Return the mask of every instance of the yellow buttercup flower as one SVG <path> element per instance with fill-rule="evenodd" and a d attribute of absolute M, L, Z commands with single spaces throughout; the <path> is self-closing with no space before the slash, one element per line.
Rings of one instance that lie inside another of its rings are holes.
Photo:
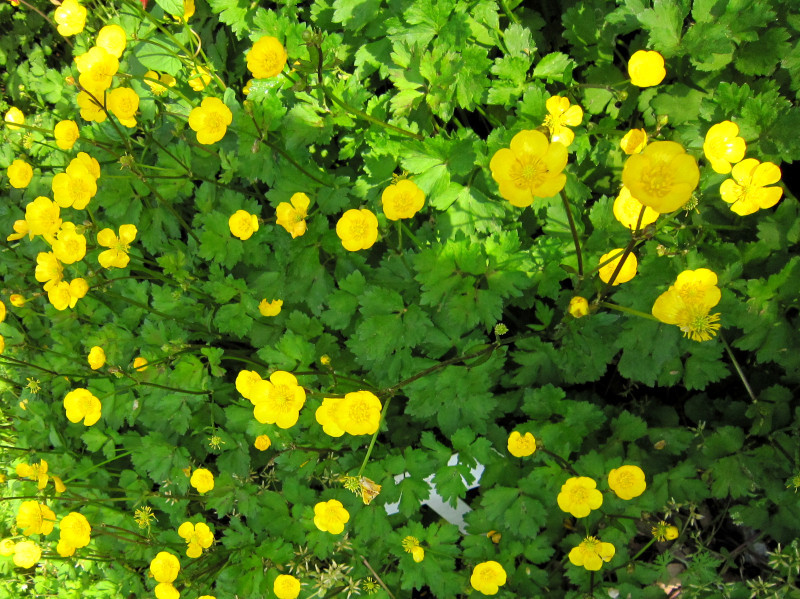
<path fill-rule="evenodd" d="M 259 225 L 258 218 L 255 214 L 251 214 L 243 210 L 237 210 L 229 219 L 229 227 L 231 234 L 242 240 L 248 240 L 253 234 L 259 230 Z"/>
<path fill-rule="evenodd" d="M 662 520 L 657 525 L 652 527 L 651 532 L 655 539 L 662 542 L 676 539 L 679 535 L 679 531 L 677 527 L 673 525 L 670 525 L 666 522 Z"/>
<path fill-rule="evenodd" d="M 678 326 L 686 337 L 696 341 L 706 341 L 711 339 L 720 327 L 718 314 L 710 314 L 710 310 L 721 300 L 721 293 L 717 285 L 717 275 L 709 269 L 702 268 L 695 270 L 687 270 L 679 274 L 674 285 L 656 299 L 651 312 L 661 322 Z"/>
<path fill-rule="evenodd" d="M 271 440 L 268 435 L 263 434 L 256 437 L 254 441 L 254 447 L 260 451 L 264 451 L 268 449 L 271 445 Z"/>
<path fill-rule="evenodd" d="M 588 315 L 589 311 L 589 304 L 585 297 L 576 296 L 571 299 L 568 308 L 569 314 L 575 318 L 581 318 Z"/>
<path fill-rule="evenodd" d="M 646 485 L 644 472 L 638 466 L 630 465 L 624 465 L 619 468 L 613 469 L 609 472 L 608 479 L 609 486 L 619 498 L 629 500 L 639 496 L 645 491 Z"/>
<path fill-rule="evenodd" d="M 66 172 L 57 174 L 53 177 L 52 184 L 53 196 L 56 203 L 62 208 L 71 207 L 77 209 L 84 209 L 97 192 L 96 179 L 80 161 L 73 160 L 67 167 Z"/>
<path fill-rule="evenodd" d="M 19 308 L 24 306 L 27 301 L 22 295 L 18 294 L 13 294 L 9 296 L 9 300 L 12 305 Z"/>
<path fill-rule="evenodd" d="M 781 169 L 771 161 L 762 163 L 755 159 L 745 159 L 732 167 L 732 178 L 724 181 L 720 187 L 720 194 L 723 200 L 731 205 L 730 209 L 737 214 L 742 216 L 751 214 L 759 210 L 772 207 L 782 198 L 783 188 L 769 186 L 781 181 Z"/>
<path fill-rule="evenodd" d="M 177 577 L 180 570 L 180 563 L 177 557 L 167 552 L 162 551 L 157 554 L 155 558 L 151 561 L 149 569 L 154 579 L 160 583 L 172 583 Z"/>
<path fill-rule="evenodd" d="M 168 87 L 174 87 L 176 84 L 176 80 L 173 76 L 166 73 L 160 75 L 156 72 L 151 70 L 144 74 L 145 79 L 145 83 L 149 86 L 154 95 L 160 96 L 166 92 Z M 153 79 L 159 81 L 158 83 L 148 80 Z"/>
<path fill-rule="evenodd" d="M 98 260 L 101 265 L 105 268 L 123 268 L 127 266 L 130 258 L 128 254 L 130 245 L 134 240 L 138 232 L 136 227 L 131 224 L 125 224 L 120 226 L 119 231 L 119 238 L 111 228 L 106 228 L 100 231 L 97 236 L 97 241 L 100 246 L 111 248 L 100 253 Z"/>
<path fill-rule="evenodd" d="M 232 112 L 219 98 L 207 97 L 202 101 L 200 106 L 193 109 L 190 114 L 188 120 L 190 128 L 197 133 L 197 141 L 202 144 L 206 145 L 214 143 L 222 139 L 232 121 Z"/>
<path fill-rule="evenodd" d="M 79 152 L 75 158 L 70 161 L 70 165 L 77 164 L 82 164 L 97 181 L 101 174 L 99 163 L 97 159 L 92 157 L 85 152 Z"/>
<path fill-rule="evenodd" d="M 89 287 L 84 278 L 78 278 L 68 283 L 64 281 L 59 282 L 48 290 L 48 299 L 53 306 L 58 310 L 64 310 L 68 308 L 74 308 L 78 300 L 84 297 L 88 291 Z"/>
<path fill-rule="evenodd" d="M 529 431 L 523 435 L 517 431 L 513 431 L 508 437 L 507 448 L 510 454 L 519 458 L 529 456 L 535 452 L 537 447 L 535 438 Z"/>
<path fill-rule="evenodd" d="M 144 372 L 148 367 L 148 362 L 146 358 L 139 356 L 134 359 L 132 365 L 134 370 L 140 372 Z"/>
<path fill-rule="evenodd" d="M 56 235 L 56 239 L 52 245 L 53 252 L 56 258 L 61 262 L 65 264 L 72 264 L 83 259 L 86 253 L 86 241 L 85 236 L 77 231 L 75 225 L 70 222 L 64 222 Z"/>
<path fill-rule="evenodd" d="M 406 536 L 401 540 L 401 545 L 405 552 L 411 554 L 414 561 L 418 563 L 423 561 L 425 553 L 423 546 L 422 548 L 419 541 L 416 537 L 410 536 Z"/>
<path fill-rule="evenodd" d="M 286 50 L 277 38 L 270 36 L 262 36 L 254 45 L 247 55 L 247 68 L 256 79 L 262 79 L 274 77 L 281 73 L 287 61 L 288 56 Z"/>
<path fill-rule="evenodd" d="M 295 238 L 303 235 L 306 231 L 307 227 L 305 219 L 307 216 L 310 200 L 305 193 L 296 193 L 291 196 L 290 202 L 280 202 L 276 209 L 277 225 L 281 226 Z"/>
<path fill-rule="evenodd" d="M 2 322 L 5 320 L 7 313 L 6 307 L 4 303 L 0 300 L 0 322 Z"/>
<path fill-rule="evenodd" d="M 21 503 L 17 514 L 16 525 L 25 536 L 30 536 L 34 534 L 41 534 L 46 535 L 53 531 L 56 519 L 54 512 L 47 506 L 34 500 L 30 501 L 25 501 Z"/>
<path fill-rule="evenodd" d="M 195 14 L 196 9 L 194 0 L 183 0 L 183 21 L 186 22 Z"/>
<path fill-rule="evenodd" d="M 34 274 L 37 281 L 44 283 L 44 291 L 48 291 L 61 282 L 63 275 L 63 267 L 52 252 L 41 252 L 37 254 L 37 263 Z"/>
<path fill-rule="evenodd" d="M 87 13 L 87 9 L 75 0 L 64 0 L 54 13 L 54 18 L 59 34 L 66 37 L 76 35 L 84 30 Z"/>
<path fill-rule="evenodd" d="M 273 590 L 277 598 L 278 599 L 295 599 L 299 596 L 301 585 L 300 581 L 292 575 L 280 574 L 275 580 L 273 584 Z"/>
<path fill-rule="evenodd" d="M 7 175 L 11 186 L 18 189 L 22 189 L 27 187 L 32 179 L 33 175 L 33 170 L 30 164 L 23 160 L 19 159 L 15 159 L 7 169 Z"/>
<path fill-rule="evenodd" d="M 180 595 L 179 591 L 175 588 L 173 584 L 169 583 L 159 583 L 154 590 L 156 599 L 179 599 Z"/>
<path fill-rule="evenodd" d="M 628 71 L 632 84 L 639 87 L 648 87 L 657 85 L 662 82 L 666 74 L 663 56 L 659 53 L 655 51 L 651 51 L 639 50 L 630 57 L 628 64 Z"/>
<path fill-rule="evenodd" d="M 704 154 L 715 172 L 725 174 L 731 172 L 732 165 L 743 160 L 746 150 L 746 144 L 743 138 L 739 137 L 739 126 L 731 121 L 724 121 L 712 126 L 707 133 L 703 145 Z"/>
<path fill-rule="evenodd" d="M 378 235 L 378 223 L 377 218 L 374 213 L 367 209 L 350 209 L 343 214 L 338 221 L 336 227 L 336 233 L 341 240 L 343 247 L 349 251 L 356 251 L 369 248 L 376 242 Z"/>
<path fill-rule="evenodd" d="M 0 556 L 7 557 L 13 555 L 14 551 L 14 547 L 16 543 L 11 539 L 3 539 L 0 543 Z"/>
<path fill-rule="evenodd" d="M 16 125 L 23 125 L 25 122 L 25 116 L 23 112 L 18 108 L 12 106 L 6 113 L 4 116 L 4 121 L 9 130 L 21 129 L 22 128 Z"/>
<path fill-rule="evenodd" d="M 196 91 L 201 91 L 211 82 L 211 73 L 205 66 L 199 65 L 192 69 L 188 82 L 191 88 Z"/>
<path fill-rule="evenodd" d="M 345 523 L 349 521 L 350 517 L 349 513 L 340 501 L 333 499 L 326 502 L 320 502 L 315 505 L 314 510 L 315 515 L 313 520 L 315 525 L 319 530 L 333 534 L 339 534 L 343 532 Z"/>
<path fill-rule="evenodd" d="M 620 145 L 626 155 L 639 154 L 644 149 L 647 144 L 648 138 L 646 131 L 643 129 L 631 129 L 625 134 L 621 140 Z"/>
<path fill-rule="evenodd" d="M 643 206 L 637 199 L 632 196 L 629 189 L 623 185 L 613 205 L 613 213 L 615 218 L 626 227 L 632 230 L 636 229 L 637 223 L 639 224 L 639 228 L 642 229 L 657 220 L 659 213 L 651 208 Z M 638 219 L 643 207 L 645 211 L 641 221 Z"/>
<path fill-rule="evenodd" d="M 119 25 L 113 24 L 102 27 L 98 33 L 95 44 L 106 51 L 113 56 L 119 59 L 124 51 L 127 43 L 127 36 L 125 30 Z"/>
<path fill-rule="evenodd" d="M 77 423 L 83 420 L 85 426 L 90 426 L 96 423 L 100 419 L 102 406 L 100 400 L 91 393 L 88 389 L 83 388 L 79 388 L 71 391 L 65 396 L 63 402 L 66 412 L 67 419 L 73 423 Z"/>
<path fill-rule="evenodd" d="M 106 120 L 107 114 L 103 107 L 102 103 L 104 100 L 104 90 L 100 90 L 97 95 L 91 95 L 84 91 L 79 92 L 77 98 L 77 103 L 80 109 L 80 114 L 83 119 L 87 121 L 101 123 Z"/>
<path fill-rule="evenodd" d="M 94 45 L 85 53 L 75 57 L 75 62 L 80 74 L 79 79 L 80 85 L 93 95 L 97 100 L 102 102 L 102 92 L 109 88 L 119 68 L 119 60 L 103 48 Z"/>
<path fill-rule="evenodd" d="M 25 220 L 29 226 L 29 235 L 41 235 L 46 238 L 53 237 L 61 227 L 62 221 L 60 217 L 60 208 L 58 204 L 43 196 L 39 196 L 34 201 L 27 204 L 26 207 Z"/>
<path fill-rule="evenodd" d="M 237 376 L 235 382 L 235 386 L 238 392 L 244 397 L 249 400 L 254 404 L 257 397 L 261 396 L 266 397 L 267 386 L 261 385 L 264 382 L 261 376 L 255 371 L 243 370 Z"/>
<path fill-rule="evenodd" d="M 283 301 L 278 299 L 268 302 L 266 299 L 262 299 L 258 306 L 259 311 L 262 316 L 269 317 L 275 316 L 279 314 L 282 308 Z"/>
<path fill-rule="evenodd" d="M 583 117 L 583 109 L 578 105 L 570 105 L 569 98 L 558 96 L 551 96 L 546 102 L 546 107 L 548 114 L 545 118 L 543 125 L 547 127 L 550 133 L 550 141 L 562 143 L 563 145 L 568 147 L 574 139 L 574 132 L 568 127 L 574 127 L 581 124 Z"/>
<path fill-rule="evenodd" d="M 254 401 L 254 417 L 261 423 L 277 424 L 280 428 L 286 429 L 295 425 L 299 417 L 299 412 L 306 400 L 306 391 L 298 385 L 296 377 L 290 373 L 283 371 L 275 371 L 270 375 L 269 380 L 260 385 L 261 391 Z"/>
<path fill-rule="evenodd" d="M 136 122 L 135 115 L 138 110 L 140 98 L 131 88 L 116 88 L 109 93 L 107 99 L 107 108 L 119 121 L 123 125 L 129 128 L 136 128 Z"/>
<path fill-rule="evenodd" d="M 22 541 L 15 544 L 13 561 L 16 566 L 22 568 L 31 568 L 38 562 L 41 557 L 41 548 L 35 543 L 31 541 Z"/>
<path fill-rule="evenodd" d="M 506 573 L 501 564 L 495 561 L 486 561 L 476 565 L 470 577 L 470 583 L 473 588 L 485 595 L 495 595 L 498 591 L 500 586 L 502 586 L 506 583 L 507 577 Z"/>
<path fill-rule="evenodd" d="M 66 552 L 70 556 L 76 548 L 82 548 L 89 544 L 91 537 L 91 527 L 86 517 L 77 512 L 71 512 L 63 517 L 59 524 L 60 532 L 59 552 L 63 557 Z"/>
<path fill-rule="evenodd" d="M 597 263 L 601 264 L 615 256 L 615 258 L 600 268 L 598 272 L 599 277 L 603 282 L 608 283 L 616 269 L 622 258 L 624 250 L 623 248 L 617 248 L 603 255 Z M 612 284 L 614 286 L 630 281 L 635 275 L 637 271 L 638 262 L 634 254 L 631 251 L 627 256 L 623 265 Z"/>
<path fill-rule="evenodd" d="M 79 129 L 75 121 L 71 120 L 62 120 L 57 123 L 54 128 L 54 136 L 57 146 L 63 150 L 70 150 L 80 137 Z"/>
<path fill-rule="evenodd" d="M 695 158 L 685 152 L 684 148 L 679 143 L 668 141 L 658 141 L 647 145 L 642 153 L 629 156 L 624 165 L 622 176 L 623 183 L 638 201 L 660 213 L 667 213 L 681 208 L 691 197 L 692 193 L 698 185 L 700 173 Z"/>
<path fill-rule="evenodd" d="M 615 554 L 615 548 L 611 543 L 603 542 L 592 536 L 586 538 L 580 544 L 572 549 L 569 554 L 569 559 L 572 564 L 578 566 L 583 566 L 586 570 L 593 571 L 600 570 L 603 562 L 607 562 L 611 560 Z"/>
<path fill-rule="evenodd" d="M 185 522 L 178 528 L 178 533 L 187 543 L 187 556 L 191 558 L 197 558 L 201 556 L 203 550 L 208 548 L 214 543 L 214 536 L 210 529 L 206 524 L 201 522 L 196 524 L 189 522 Z"/>
<path fill-rule="evenodd" d="M 601 492 L 596 489 L 596 483 L 593 479 L 586 477 L 571 477 L 562 486 L 557 498 L 557 502 L 559 507 L 562 511 L 570 513 L 574 518 L 580 518 L 588 516 L 591 511 L 599 508 L 603 502 L 603 497 Z"/>
<path fill-rule="evenodd" d="M 90 366 L 92 370 L 97 370 L 103 367 L 106 362 L 106 355 L 102 347 L 98 346 L 93 346 L 90 350 L 87 359 Z"/>
<path fill-rule="evenodd" d="M 28 235 L 29 239 L 33 239 L 34 234 L 30 232 L 28 221 L 24 220 L 16 220 L 13 225 L 14 233 L 7 236 L 7 241 L 13 241 L 18 240 L 22 238 L 26 235 Z"/>
<path fill-rule="evenodd" d="M 348 392 L 344 398 L 324 398 L 322 405 L 315 411 L 315 418 L 319 424 L 323 426 L 323 431 L 330 436 L 339 437 L 346 433 L 353 435 L 373 434 L 379 429 L 382 406 L 379 398 L 369 391 Z"/>
<path fill-rule="evenodd" d="M 516 207 L 526 207 L 531 205 L 536 197 L 544 198 L 554 196 L 564 188 L 566 177 L 562 172 L 567 163 L 568 153 L 565 145 L 558 142 L 549 142 L 543 133 L 533 130 L 524 130 L 515 135 L 511 140 L 510 147 L 498 150 L 491 159 L 490 166 L 493 179 L 499 184 L 500 195 Z"/>
<path fill-rule="evenodd" d="M 16 466 L 16 475 L 22 478 L 29 478 L 37 481 L 37 486 L 40 490 L 45 488 L 49 479 L 48 468 L 49 470 L 48 463 L 44 460 L 39 461 L 41 462 L 31 464 L 21 463 Z"/>
<path fill-rule="evenodd" d="M 384 213 L 387 219 L 394 221 L 401 219 L 412 218 L 424 205 L 424 194 L 420 188 L 413 182 L 409 180 L 402 180 L 395 184 L 388 186 L 382 193 L 382 204 Z"/>
<path fill-rule="evenodd" d="M 214 489 L 214 478 L 212 473 L 208 469 L 200 468 L 194 471 L 191 476 L 190 481 L 191 486 L 196 489 L 199 493 L 204 494 Z"/>

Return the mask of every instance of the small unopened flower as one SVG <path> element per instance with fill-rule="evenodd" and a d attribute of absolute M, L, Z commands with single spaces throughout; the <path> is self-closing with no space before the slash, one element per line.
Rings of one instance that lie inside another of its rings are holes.
<path fill-rule="evenodd" d="M 106 356 L 104 351 L 102 347 L 98 346 L 93 346 L 90 350 L 87 359 L 90 366 L 93 370 L 97 370 L 105 364 L 106 360 Z"/>
<path fill-rule="evenodd" d="M 597 263 L 602 264 L 612 258 L 615 258 L 603 266 L 599 269 L 598 274 L 601 280 L 608 284 L 622 258 L 624 252 L 624 248 L 617 248 L 603 255 Z M 631 251 L 627 256 L 623 265 L 619 270 L 616 277 L 613 281 L 612 287 L 629 281 L 636 275 L 638 262 L 634 254 Z"/>
<path fill-rule="evenodd" d="M 255 448 L 260 451 L 264 451 L 268 449 L 271 445 L 271 441 L 268 435 L 263 434 L 256 437 L 254 444 Z"/>
<path fill-rule="evenodd" d="M 737 124 L 726 120 L 711 127 L 706 134 L 703 146 L 704 155 L 716 173 L 726 174 L 731 172 L 732 165 L 741 161 L 744 157 L 746 150 L 746 144 L 743 138 L 739 136 L 739 128 Z"/>
<path fill-rule="evenodd" d="M 507 448 L 510 454 L 519 458 L 532 455 L 536 450 L 536 441 L 533 435 L 529 432 L 527 432 L 523 435 L 517 431 L 513 431 L 508 437 Z"/>
<path fill-rule="evenodd" d="M 575 318 L 581 318 L 589 314 L 589 304 L 585 297 L 576 296 L 571 299 L 568 308 L 569 314 Z"/>
<path fill-rule="evenodd" d="M 66 37 L 75 35 L 82 32 L 84 28 L 87 14 L 87 9 L 80 4 L 77 0 L 64 0 L 54 13 L 54 20 L 57 25 L 57 30 L 61 35 Z"/>
<path fill-rule="evenodd" d="M 632 84 L 639 87 L 648 87 L 657 85 L 662 82 L 666 74 L 664 59 L 662 55 L 655 51 L 651 51 L 639 50 L 632 55 L 628 63 L 628 71 Z"/>
<path fill-rule="evenodd" d="M 278 299 L 269 302 L 265 299 L 262 299 L 258 306 L 259 311 L 262 316 L 268 317 L 272 317 L 277 315 L 281 312 L 283 301 Z"/>
<path fill-rule="evenodd" d="M 148 360 L 141 356 L 139 356 L 134 359 L 132 363 L 134 370 L 141 372 L 147 370 L 148 366 Z"/>
<path fill-rule="evenodd" d="M 643 129 L 631 129 L 625 134 L 621 140 L 620 145 L 624 152 L 629 155 L 640 153 L 647 144 L 647 132 Z"/>
<path fill-rule="evenodd" d="M 301 584 L 299 580 L 293 576 L 284 574 L 280 574 L 275 580 L 273 584 L 273 590 L 277 598 L 278 599 L 296 599 L 300 593 Z"/>
<path fill-rule="evenodd" d="M 6 113 L 4 116 L 4 121 L 9 130 L 21 129 L 22 128 L 16 125 L 21 125 L 25 123 L 25 116 L 23 112 L 18 108 L 12 106 Z"/>

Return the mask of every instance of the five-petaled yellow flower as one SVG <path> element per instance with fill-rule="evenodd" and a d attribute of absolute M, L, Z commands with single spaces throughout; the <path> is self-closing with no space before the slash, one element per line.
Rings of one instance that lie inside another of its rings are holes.
<path fill-rule="evenodd" d="M 232 235 L 242 240 L 248 240 L 259 228 L 258 217 L 254 214 L 249 213 L 243 210 L 237 210 L 229 219 L 229 228 Z"/>
<path fill-rule="evenodd" d="M 13 561 L 16 566 L 22 568 L 31 568 L 38 562 L 41 557 L 41 548 L 35 543 L 31 541 L 22 541 L 15 544 Z"/>
<path fill-rule="evenodd" d="M 635 231 L 637 224 L 641 230 L 656 221 L 660 214 L 651 208 L 642 205 L 642 203 L 632 196 L 629 189 L 623 185 L 613 205 L 613 213 L 615 218 L 626 227 Z M 644 207 L 644 213 L 639 221 L 639 217 Z"/>
<path fill-rule="evenodd" d="M 119 238 L 111 228 L 105 228 L 98 233 L 97 240 L 98 244 L 109 249 L 101 252 L 98 258 L 99 263 L 105 268 L 123 268 L 127 266 L 130 259 L 128 254 L 130 245 L 136 237 L 137 233 L 137 228 L 131 224 L 122 224 L 119 229 Z"/>
<path fill-rule="evenodd" d="M 198 142 L 205 145 L 212 144 L 221 140 L 227 131 L 227 127 L 231 124 L 233 116 L 231 111 L 220 99 L 212 97 L 207 97 L 202 101 L 200 106 L 196 107 L 191 111 L 188 121 L 190 128 L 196 132 Z"/>
<path fill-rule="evenodd" d="M 63 517 L 59 524 L 60 532 L 60 539 L 57 547 L 57 551 L 63 558 L 74 554 L 76 548 L 82 548 L 89 544 L 91 537 L 91 527 L 86 517 L 78 512 L 71 512 Z"/>
<path fill-rule="evenodd" d="M 214 543 L 214 536 L 210 529 L 206 524 L 202 522 L 196 524 L 186 521 L 178 528 L 178 533 L 187 543 L 187 556 L 190 558 L 197 558 L 201 556 L 203 550 L 208 548 Z"/>
<path fill-rule="evenodd" d="M 63 401 L 67 417 L 70 422 L 77 423 L 83 420 L 85 426 L 90 426 L 96 423 L 101 417 L 101 401 L 91 393 L 88 389 L 83 388 L 79 388 L 68 392 Z"/>
<path fill-rule="evenodd" d="M 313 520 L 315 525 L 319 530 L 333 534 L 339 534 L 343 532 L 345 523 L 349 521 L 350 515 L 341 502 L 334 499 L 324 502 L 320 502 L 315 505 L 314 510 L 315 515 Z"/>
<path fill-rule="evenodd" d="M 32 179 L 33 175 L 33 170 L 31 165 L 25 161 L 20 159 L 15 159 L 7 169 L 7 175 L 11 186 L 18 189 L 22 189 L 27 187 Z"/>
<path fill-rule="evenodd" d="M 507 448 L 510 454 L 519 458 L 531 455 L 536 451 L 536 441 L 534 436 L 529 431 L 523 435 L 517 431 L 513 431 L 508 437 Z"/>
<path fill-rule="evenodd" d="M 27 222 L 29 229 L 28 231 L 30 235 L 41 235 L 47 238 L 53 237 L 61 227 L 62 221 L 60 217 L 60 208 L 58 204 L 43 196 L 39 196 L 31 202 L 26 205 L 25 221 Z"/>
<path fill-rule="evenodd" d="M 470 578 L 470 585 L 476 590 L 486 595 L 495 595 L 498 591 L 500 586 L 505 585 L 507 578 L 506 572 L 501 564 L 495 561 L 485 561 L 475 566 Z"/>
<path fill-rule="evenodd" d="M 717 275 L 709 269 L 701 268 L 696 270 L 687 270 L 680 273 L 677 278 L 675 284 L 657 298 L 652 309 L 652 314 L 663 323 L 677 325 L 686 337 L 696 341 L 706 341 L 711 339 L 720 327 L 718 313 L 710 314 L 710 310 L 721 300 L 721 292 L 717 285 Z"/>
<path fill-rule="evenodd" d="M 254 441 L 254 447 L 260 451 L 264 451 L 268 449 L 271 445 L 271 440 L 268 435 L 263 434 L 256 437 Z"/>
<path fill-rule="evenodd" d="M 358 391 L 347 393 L 344 398 L 324 398 L 322 405 L 315 411 L 315 417 L 318 423 L 323 426 L 323 431 L 330 436 L 339 437 L 346 433 L 353 435 L 375 434 L 379 427 L 382 408 L 379 398 L 370 391 Z"/>
<path fill-rule="evenodd" d="M 578 566 L 583 566 L 586 570 L 593 571 L 600 570 L 603 562 L 607 562 L 611 560 L 615 553 L 615 548 L 611 543 L 603 542 L 596 538 L 591 536 L 585 538 L 580 544 L 572 549 L 569 554 L 569 559 L 572 564 Z"/>
<path fill-rule="evenodd" d="M 275 580 L 273 584 L 273 590 L 277 598 L 278 599 L 296 599 L 298 596 L 300 591 L 301 585 L 299 580 L 293 576 L 285 574 L 280 574 Z"/>
<path fill-rule="evenodd" d="M 583 119 L 583 109 L 578 105 L 570 105 L 569 98 L 558 96 L 551 96 L 546 102 L 546 106 L 548 113 L 543 123 L 549 130 L 551 142 L 558 142 L 568 147 L 574 139 L 574 132 L 568 127 L 574 127 L 580 125 Z"/>
<path fill-rule="evenodd" d="M 389 186 L 382 193 L 382 204 L 384 213 L 387 219 L 394 221 L 413 217 L 423 206 L 425 197 L 421 189 L 413 182 L 406 179 Z"/>
<path fill-rule="evenodd" d="M 121 124 L 129 128 L 136 128 L 136 122 L 135 115 L 138 109 L 140 98 L 131 88 L 116 88 L 108 94 L 106 101 L 108 110 L 118 119 Z"/>
<path fill-rule="evenodd" d="M 70 150 L 74 145 L 80 136 L 79 129 L 76 122 L 72 120 L 62 120 L 55 125 L 54 130 L 54 136 L 57 146 L 63 150 Z"/>
<path fill-rule="evenodd" d="M 59 34 L 66 37 L 75 35 L 82 32 L 84 28 L 87 14 L 87 9 L 75 0 L 64 0 L 54 13 L 54 18 Z"/>
<path fill-rule="evenodd" d="M 101 28 L 97 35 L 95 45 L 102 48 L 112 55 L 119 59 L 124 51 L 127 43 L 127 36 L 125 30 L 120 26 L 112 23 Z"/>
<path fill-rule="evenodd" d="M 276 209 L 277 225 L 281 226 L 295 238 L 301 236 L 306 232 L 307 226 L 305 219 L 307 216 L 310 200 L 306 194 L 300 192 L 292 195 L 289 202 L 280 202 Z"/>
<path fill-rule="evenodd" d="M 649 87 L 657 85 L 662 82 L 666 74 L 663 56 L 659 53 L 655 51 L 651 51 L 639 50 L 630 57 L 628 64 L 628 71 L 632 84 L 639 87 Z"/>
<path fill-rule="evenodd" d="M 56 235 L 56 240 L 52 243 L 53 252 L 57 259 L 64 264 L 72 264 L 83 259 L 86 253 L 86 239 L 84 235 L 80 233 L 74 224 L 70 222 L 63 222 L 61 227 Z"/>
<path fill-rule="evenodd" d="M 270 36 L 262 36 L 254 45 L 247 55 L 247 68 L 256 79 L 262 79 L 274 77 L 281 73 L 287 61 L 288 56 L 286 50 L 277 38 Z"/>
<path fill-rule="evenodd" d="M 286 429 L 295 425 L 299 417 L 299 412 L 306 400 L 306 392 L 297 382 L 296 378 L 293 374 L 283 371 L 275 371 L 270 375 L 269 380 L 258 384 L 252 400 L 254 404 L 254 416 L 261 423 L 277 424 L 280 428 Z"/>
<path fill-rule="evenodd" d="M 608 479 L 609 486 L 619 498 L 629 500 L 639 496 L 646 490 L 645 474 L 640 467 L 633 465 L 624 465 L 618 468 L 613 469 L 609 472 Z"/>
<path fill-rule="evenodd" d="M 337 235 L 341 239 L 343 247 L 349 251 L 356 251 L 369 248 L 376 242 L 378 235 L 378 223 L 377 218 L 374 213 L 367 209 L 350 209 L 345 212 L 337 223 L 336 228 Z"/>
<path fill-rule="evenodd" d="M 84 297 L 89 289 L 88 283 L 82 278 L 76 278 L 68 283 L 65 281 L 60 281 L 47 290 L 50 303 L 58 310 L 64 310 L 68 308 L 74 308 L 78 300 Z"/>
<path fill-rule="evenodd" d="M 617 248 L 603 255 L 597 263 L 602 264 L 613 257 L 615 258 L 600 268 L 598 274 L 601 280 L 608 284 L 622 258 L 624 252 L 624 248 Z M 636 275 L 638 262 L 634 254 L 630 252 L 625 259 L 625 261 L 613 281 L 612 287 L 629 281 Z"/>
<path fill-rule="evenodd" d="M 712 126 L 707 133 L 704 141 L 703 148 L 705 156 L 710 163 L 714 171 L 721 174 L 726 174 L 731 172 L 732 165 L 741 161 L 744 157 L 746 150 L 746 144 L 743 138 L 739 137 L 739 126 L 731 121 L 724 121 Z"/>
<path fill-rule="evenodd" d="M 771 161 L 762 163 L 755 159 L 745 159 L 732 167 L 732 178 L 724 181 L 720 187 L 720 193 L 723 200 L 731 205 L 730 209 L 737 214 L 742 216 L 751 214 L 759 210 L 772 207 L 781 199 L 783 192 L 782 187 L 770 186 L 780 181 L 781 177 L 781 169 Z"/>
<path fill-rule="evenodd" d="M 30 536 L 34 534 L 41 534 L 46 535 L 53 531 L 56 518 L 54 512 L 47 506 L 34 500 L 22 502 L 17 513 L 16 524 L 24 536 Z"/>
<path fill-rule="evenodd" d="M 193 471 L 190 480 L 191 486 L 196 489 L 199 493 L 204 494 L 214 489 L 214 478 L 212 473 L 208 470 L 204 468 L 200 468 Z"/>
<path fill-rule="evenodd" d="M 582 518 L 588 516 L 591 511 L 599 508 L 603 502 L 603 497 L 601 492 L 596 489 L 596 483 L 593 479 L 586 477 L 571 477 L 562 485 L 561 490 L 557 497 L 557 502 L 559 507 L 562 511 L 570 513 L 574 518 Z"/>
<path fill-rule="evenodd" d="M 680 144 L 670 141 L 658 141 L 647 145 L 642 153 L 629 156 L 624 165 L 622 176 L 623 183 L 638 201 L 660 213 L 667 213 L 679 209 L 688 201 L 699 182 L 700 173 L 695 158 L 687 153 Z"/>

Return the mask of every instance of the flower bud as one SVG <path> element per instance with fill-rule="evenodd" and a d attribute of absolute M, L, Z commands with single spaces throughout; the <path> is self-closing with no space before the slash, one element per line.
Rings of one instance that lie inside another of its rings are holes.
<path fill-rule="evenodd" d="M 589 308 L 588 301 L 584 298 L 580 296 L 574 296 L 570 301 L 568 309 L 569 313 L 575 318 L 580 318 L 586 316 L 589 312 Z"/>

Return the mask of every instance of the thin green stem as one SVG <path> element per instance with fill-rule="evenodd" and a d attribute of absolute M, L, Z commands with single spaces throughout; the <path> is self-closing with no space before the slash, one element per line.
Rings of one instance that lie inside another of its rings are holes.
<path fill-rule="evenodd" d="M 508 8 L 506 0 L 500 0 L 500 4 L 504 14 L 512 23 L 519 24 L 519 20 L 517 16 Z"/>
<path fill-rule="evenodd" d="M 630 314 L 647 319 L 655 321 L 659 320 L 651 314 L 639 311 L 631 308 L 608 302 L 602 301 L 598 303 L 598 305 L 621 312 Z"/>
<path fill-rule="evenodd" d="M 385 419 L 386 414 L 391 401 L 391 396 L 387 397 L 382 410 L 377 429 L 372 436 L 366 455 L 358 472 L 357 477 L 361 477 L 366 467 L 376 442 L 377 437 L 380 432 L 380 425 Z"/>
<path fill-rule="evenodd" d="M 753 403 L 758 403 L 758 400 L 743 371 L 730 346 L 722 333 L 718 334 L 730 359 L 739 377 L 744 385 L 747 392 Z"/>
<path fill-rule="evenodd" d="M 536 449 L 542 452 L 553 458 L 564 470 L 576 476 L 580 476 L 577 472 L 565 459 L 551 451 L 541 446 Z"/>
<path fill-rule="evenodd" d="M 63 481 L 65 485 L 70 482 L 74 480 L 84 476 L 100 467 L 129 455 L 133 452 L 130 451 L 124 451 L 104 461 L 93 465 L 87 469 L 85 469 L 77 474 Z"/>
<path fill-rule="evenodd" d="M 562 190 L 560 194 L 567 216 L 575 247 L 577 260 L 579 277 L 583 278 L 583 263 L 581 247 L 578 233 L 572 213 L 571 208 L 565 193 Z"/>

